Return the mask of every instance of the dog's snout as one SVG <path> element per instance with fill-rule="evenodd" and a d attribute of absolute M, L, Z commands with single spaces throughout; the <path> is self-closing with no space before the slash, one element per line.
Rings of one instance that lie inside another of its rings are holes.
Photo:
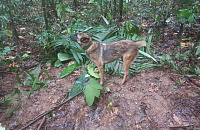
<path fill-rule="evenodd" d="M 70 35 L 69 37 L 71 40 L 72 36 L 72 35 Z"/>
<path fill-rule="evenodd" d="M 77 42 L 77 35 L 70 35 L 69 38 L 73 41 Z"/>

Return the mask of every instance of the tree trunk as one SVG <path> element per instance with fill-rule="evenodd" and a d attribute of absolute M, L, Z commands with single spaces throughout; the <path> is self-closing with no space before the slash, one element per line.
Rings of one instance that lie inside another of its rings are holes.
<path fill-rule="evenodd" d="M 120 0 L 119 3 L 119 14 L 120 14 L 119 18 L 119 22 L 123 21 L 122 20 L 123 10 L 123 0 Z"/>
<path fill-rule="evenodd" d="M 46 5 L 45 0 L 42 0 L 42 6 L 44 18 L 45 22 L 46 30 L 49 30 L 49 26 L 47 16 Z"/>
<path fill-rule="evenodd" d="M 113 15 L 114 21 L 116 18 L 116 8 L 117 4 L 116 6 L 116 0 L 114 0 L 114 6 Z"/>
<path fill-rule="evenodd" d="M 14 24 L 13 15 L 11 12 L 11 5 L 10 7 L 11 1 L 10 0 L 6 0 L 6 3 L 9 9 L 8 10 L 8 14 L 9 12 L 11 22 L 11 26 L 13 30 L 14 37 L 18 40 L 19 39 L 18 34 L 16 28 Z"/>
<path fill-rule="evenodd" d="M 52 9 L 54 14 L 56 18 L 58 18 L 57 13 L 56 6 L 56 2 L 55 4 L 54 0 L 49 0 L 49 1 L 51 8 Z"/>
<path fill-rule="evenodd" d="M 73 3 L 76 8 L 77 5 L 77 0 L 73 0 Z"/>

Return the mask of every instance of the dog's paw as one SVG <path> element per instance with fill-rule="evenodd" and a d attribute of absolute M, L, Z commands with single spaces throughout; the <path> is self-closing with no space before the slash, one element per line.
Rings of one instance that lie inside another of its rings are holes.
<path fill-rule="evenodd" d="M 123 81 L 119 84 L 122 85 L 126 82 L 124 81 Z"/>

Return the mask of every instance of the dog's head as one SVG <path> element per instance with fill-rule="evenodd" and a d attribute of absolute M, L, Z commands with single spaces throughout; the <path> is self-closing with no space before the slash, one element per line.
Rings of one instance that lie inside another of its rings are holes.
<path fill-rule="evenodd" d="M 70 34 L 70 39 L 73 41 L 77 42 L 82 48 L 84 48 L 88 46 L 92 40 L 91 36 L 92 38 L 92 35 L 91 34 L 81 33 L 77 33 L 79 34 L 71 35 Z"/>

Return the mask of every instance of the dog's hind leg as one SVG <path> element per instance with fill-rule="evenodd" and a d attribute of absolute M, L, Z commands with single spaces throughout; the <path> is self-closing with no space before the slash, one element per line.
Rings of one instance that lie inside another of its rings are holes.
<path fill-rule="evenodd" d="M 123 59 L 124 71 L 125 72 L 124 75 L 123 79 L 121 83 L 122 84 L 124 84 L 128 75 L 129 71 L 129 69 L 132 63 L 133 63 L 137 56 L 138 52 L 139 51 L 134 51 L 132 52 L 128 52 L 123 55 Z"/>

